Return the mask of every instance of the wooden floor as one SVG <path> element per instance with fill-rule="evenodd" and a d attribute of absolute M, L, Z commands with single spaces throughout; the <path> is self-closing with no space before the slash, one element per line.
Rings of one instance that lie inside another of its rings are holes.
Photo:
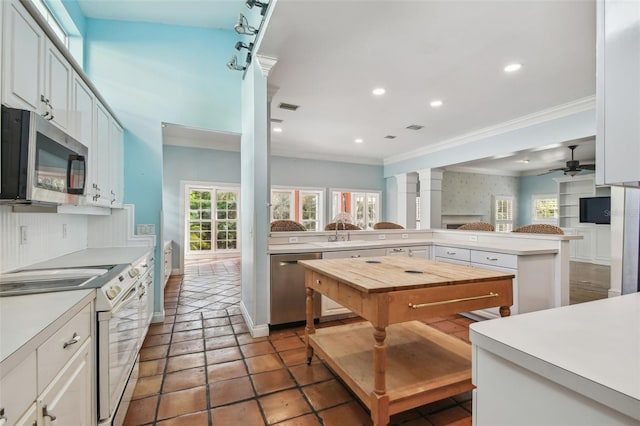
<path fill-rule="evenodd" d="M 610 285 L 610 266 L 599 265 L 595 264 L 571 261 L 570 264 L 570 304 L 574 304 L 607 298 L 608 292 Z"/>

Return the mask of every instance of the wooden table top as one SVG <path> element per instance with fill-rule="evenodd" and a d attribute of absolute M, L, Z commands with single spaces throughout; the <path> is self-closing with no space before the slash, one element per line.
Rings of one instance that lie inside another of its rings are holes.
<path fill-rule="evenodd" d="M 484 282 L 515 278 L 513 274 L 504 273 L 460 265 L 434 261 L 422 258 L 403 256 L 385 256 L 377 257 L 309 260 L 301 260 L 297 262 L 309 269 L 339 281 L 362 292 L 369 293 L 378 293 L 431 287 Z"/>

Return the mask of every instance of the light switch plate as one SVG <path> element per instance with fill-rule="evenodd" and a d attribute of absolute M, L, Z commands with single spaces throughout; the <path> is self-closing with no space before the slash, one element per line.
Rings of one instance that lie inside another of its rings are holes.
<path fill-rule="evenodd" d="M 298 237 L 289 237 L 288 240 L 289 243 L 297 243 L 298 241 Z"/>
<path fill-rule="evenodd" d="M 378 235 L 378 239 L 381 240 L 382 240 L 386 239 L 386 235 L 382 234 L 380 235 Z"/>

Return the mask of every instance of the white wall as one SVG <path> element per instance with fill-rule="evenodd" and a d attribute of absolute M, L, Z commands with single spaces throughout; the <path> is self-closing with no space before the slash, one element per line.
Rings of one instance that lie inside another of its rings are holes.
<path fill-rule="evenodd" d="M 87 238 L 88 220 L 87 216 L 79 215 L 44 213 L 13 213 L 10 205 L 1 205 L 0 210 L 0 272 L 4 272 L 87 248 Z M 23 225 L 27 229 L 27 242 L 22 244 L 20 240 L 20 230 Z M 63 225 L 66 225 L 66 237 L 63 237 Z"/>

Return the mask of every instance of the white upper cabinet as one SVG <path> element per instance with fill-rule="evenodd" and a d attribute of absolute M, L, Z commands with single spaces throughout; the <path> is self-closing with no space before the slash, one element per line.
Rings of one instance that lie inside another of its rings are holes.
<path fill-rule="evenodd" d="M 93 194 L 95 204 L 99 206 L 111 207 L 110 190 L 109 156 L 110 134 L 110 118 L 109 114 L 103 105 L 97 102 L 95 112 L 95 142 L 96 148 L 93 154 L 90 154 L 90 165 L 96 174 L 96 181 L 92 183 L 89 189 Z"/>
<path fill-rule="evenodd" d="M 597 93 L 596 184 L 622 184 L 636 186 L 640 184 L 640 108 L 640 1 L 605 0 L 597 0 Z"/>
<path fill-rule="evenodd" d="M 45 46 L 47 41 L 45 33 L 19 2 L 8 1 L 3 4 L 4 9 L 2 39 L 3 47 L 2 51 L 3 57 L 2 80 L 3 102 L 11 107 L 31 110 L 44 114 L 48 111 L 44 87 L 45 82 L 44 75 Z"/>
<path fill-rule="evenodd" d="M 111 173 L 110 178 L 110 206 L 114 208 L 119 208 L 123 206 L 124 180 L 124 134 L 123 130 L 113 118 L 110 122 L 109 164 Z"/>
<path fill-rule="evenodd" d="M 68 133 L 72 133 L 72 125 L 71 121 L 72 115 L 72 85 L 74 73 L 73 68 L 62 54 L 53 43 L 47 40 L 46 44 L 45 63 L 45 102 L 47 110 L 44 115 L 47 119 L 64 131 Z"/>
<path fill-rule="evenodd" d="M 89 148 L 91 148 L 92 144 L 94 120 L 95 97 L 81 77 L 76 73 L 74 73 L 72 85 L 72 121 L 74 124 L 72 135 L 79 141 Z"/>

